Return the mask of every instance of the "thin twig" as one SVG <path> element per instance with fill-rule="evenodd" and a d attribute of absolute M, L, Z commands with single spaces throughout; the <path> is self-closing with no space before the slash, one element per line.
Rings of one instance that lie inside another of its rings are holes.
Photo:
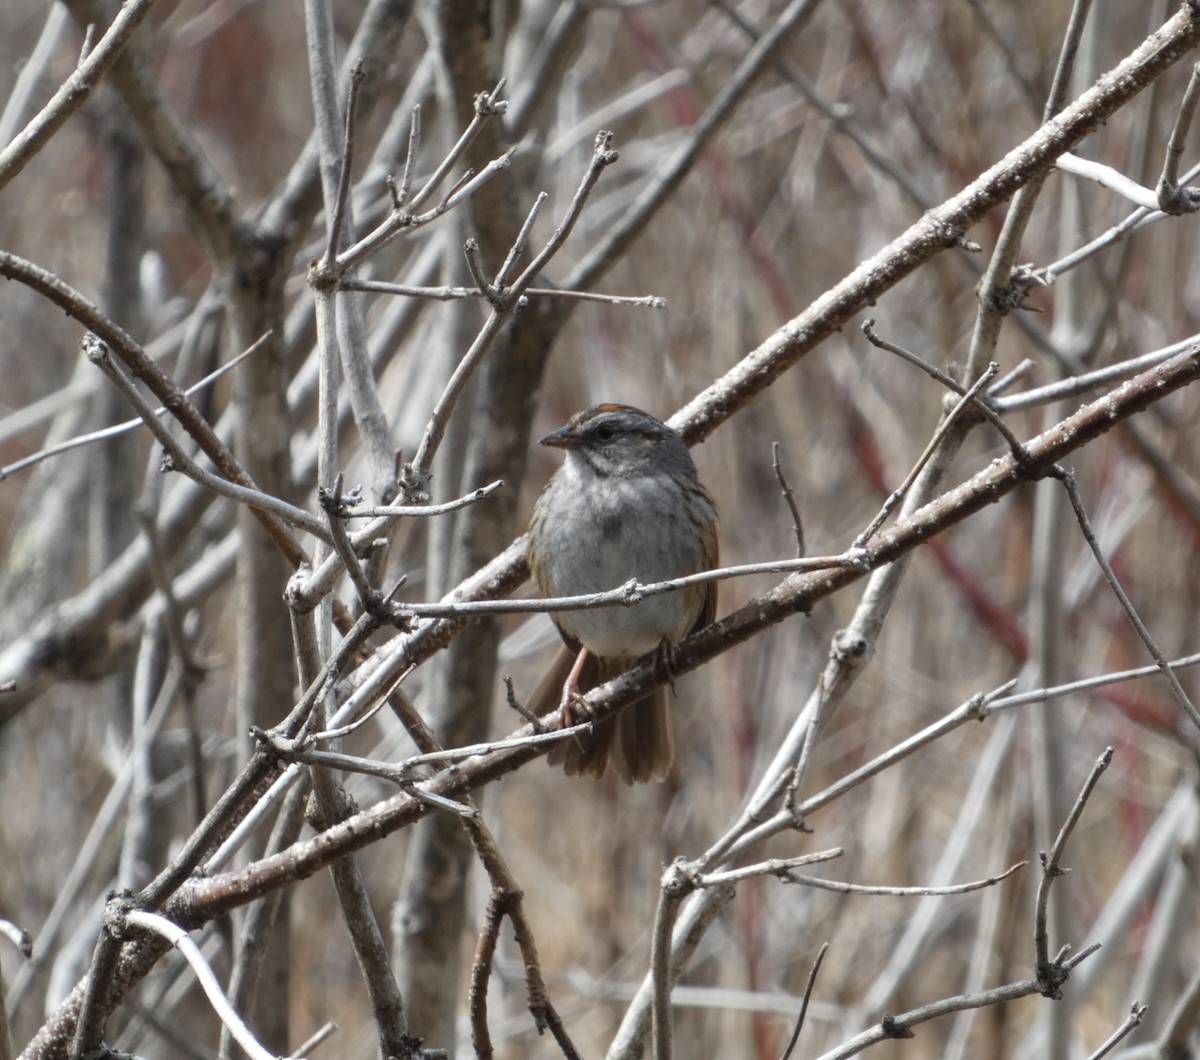
<path fill-rule="evenodd" d="M 395 586 L 387 596 L 371 585 L 366 573 L 356 553 L 343 521 L 344 501 L 343 492 L 344 474 L 338 471 L 332 490 L 318 487 L 318 501 L 327 516 L 333 547 L 357 592 L 362 607 L 376 616 L 382 624 L 395 624 L 407 629 L 410 615 L 392 602 L 392 595 L 400 586 Z"/>
<path fill-rule="evenodd" d="M 966 366 L 968 377 L 986 360 L 994 360 L 1003 319 L 1012 309 L 1024 304 L 1025 284 L 1015 282 L 1014 269 L 1026 228 L 1045 182 L 1048 171 L 1042 170 L 1034 174 L 1014 194 L 994 251 L 977 289 L 979 305 Z M 1073 108 L 1065 106 L 1075 59 L 1091 5 L 1091 0 L 1074 0 L 1060 49 L 1053 80 L 1042 114 L 1043 130 L 1049 126 L 1052 118 L 1062 119 Z M 1064 143 L 1056 155 L 1061 155 L 1073 147 L 1074 143 Z"/>
<path fill-rule="evenodd" d="M 437 206 L 423 214 L 416 213 L 433 194 L 456 164 L 488 119 L 504 113 L 508 103 L 498 98 L 504 84 L 502 79 L 492 92 L 476 96 L 474 116 L 466 129 L 423 186 L 406 202 L 406 188 L 392 188 L 393 209 L 388 217 L 373 231 L 339 254 L 333 268 L 339 276 L 352 269 L 403 231 L 411 231 L 429 223 L 466 199 L 498 172 L 507 167 L 514 149 L 489 163 L 480 173 L 456 186 Z M 419 120 L 414 116 L 409 148 L 415 152 L 419 139 Z M 406 174 L 412 171 L 406 162 Z"/>
<path fill-rule="evenodd" d="M 409 214 L 414 213 L 429 199 L 476 137 L 486 121 L 495 116 L 502 116 L 507 109 L 507 102 L 499 97 L 507 82 L 502 77 L 492 91 L 478 94 L 474 102 L 474 111 L 471 121 L 458 140 L 422 187 L 407 205 Z"/>
<path fill-rule="evenodd" d="M 1111 746 L 1105 749 L 1092 768 L 1071 810 L 1061 828 L 1049 855 L 1040 853 L 1043 870 L 1036 897 L 1034 935 L 1037 976 L 1039 983 L 1039 991 L 1045 996 L 1056 999 L 1060 996 L 1060 989 L 1067 976 L 1061 956 L 1050 960 L 1047 920 L 1049 892 L 1053 881 L 1067 871 L 1059 866 L 1068 841 L 1098 780 L 1112 761 L 1114 750 Z"/>
<path fill-rule="evenodd" d="M 1021 861 L 994 876 L 961 884 L 941 886 L 917 886 L 909 887 L 864 885 L 798 875 L 789 872 L 781 877 L 787 882 L 808 886 L 837 893 L 880 896 L 909 897 L 949 896 L 967 893 L 993 886 L 1007 878 L 1027 865 L 1028 861 Z"/>
<path fill-rule="evenodd" d="M 910 351 L 880 337 L 874 330 L 874 319 L 868 319 L 862 323 L 863 333 L 872 344 L 898 356 L 924 371 L 948 389 L 962 397 L 968 393 L 967 388 L 949 375 Z M 991 423 L 1007 442 L 1011 451 L 1017 453 L 1021 453 L 1021 444 L 1011 430 L 986 399 L 975 397 L 973 401 L 975 409 Z"/>
<path fill-rule="evenodd" d="M 331 1021 L 325 1024 L 307 1039 L 295 1050 L 294 1057 L 305 1057 L 312 1053 L 338 1029 L 337 1024 Z"/>
<path fill-rule="evenodd" d="M 1038 978 L 1032 977 L 987 990 L 944 998 L 900 1014 L 885 1016 L 877 1025 L 819 1056 L 816 1060 L 846 1060 L 881 1042 L 912 1037 L 912 1028 L 922 1023 L 964 1010 L 993 1006 L 1027 997 L 1039 992 L 1040 982 Z M 1072 969 L 1096 949 L 1090 946 L 1068 962 Z"/>
<path fill-rule="evenodd" d="M 789 1060 L 798 1042 L 804 1023 L 817 976 L 829 946 L 829 942 L 823 942 L 810 969 L 802 999 L 801 1007 L 790 1039 L 780 1060 Z"/>
<path fill-rule="evenodd" d="M 373 506 L 351 505 L 340 511 L 340 518 L 371 517 L 374 521 L 351 535 L 350 540 L 356 550 L 362 549 L 371 541 L 387 533 L 398 518 L 442 515 L 477 502 L 504 485 L 503 480 L 497 480 L 462 497 L 439 505 Z M 344 570 L 342 558 L 334 551 L 313 571 L 291 584 L 289 591 L 295 595 L 293 606 L 311 609 L 330 591 Z"/>
<path fill-rule="evenodd" d="M 143 425 L 144 421 L 140 416 L 127 421 L 69 439 L 35 453 L 0 469 L 0 481 L 17 472 L 74 448 L 119 436 Z M 273 333 L 267 332 L 243 352 L 211 372 L 182 392 L 185 396 L 190 397 L 207 387 L 237 366 L 245 359 L 263 347 Z M 165 406 L 160 406 L 152 413 L 157 417 L 161 417 L 170 410 Z"/>
<path fill-rule="evenodd" d="M 123 915 L 124 925 L 150 931 L 165 939 L 180 952 L 191 967 L 200 985 L 217 1015 L 239 1044 L 253 1060 L 275 1060 L 275 1055 L 261 1045 L 229 1003 L 215 975 L 199 949 L 184 930 L 163 916 L 145 911 L 129 910 Z"/>
<path fill-rule="evenodd" d="M 90 27 L 77 67 L 42 109 L 11 142 L 0 148 L 0 190 L 15 177 L 77 109 L 86 101 L 94 87 L 117 59 L 151 8 L 153 0 L 131 0 L 122 6 L 98 43 L 91 48 L 94 27 Z"/>
<path fill-rule="evenodd" d="M 783 497 L 792 516 L 793 522 L 793 529 L 797 546 L 797 558 L 803 558 L 806 551 L 805 541 L 801 517 L 797 506 L 793 489 L 787 479 L 783 469 L 780 457 L 781 447 L 779 442 L 775 440 L 772 444 L 772 466 Z"/>
<path fill-rule="evenodd" d="M 933 457 L 965 408 L 975 402 L 977 396 L 998 372 L 998 365 L 992 361 L 987 368 L 962 396 L 947 415 L 943 418 L 920 456 L 901 485 L 890 494 L 875 517 L 863 532 L 854 541 L 853 548 L 864 548 L 890 515 L 912 488 L 918 477 Z"/>
<path fill-rule="evenodd" d="M 989 712 L 996 712 L 1038 702 L 1045 702 L 1097 688 L 1162 673 L 1157 663 L 1142 667 L 1108 673 L 1080 679 L 1055 686 L 1004 696 L 995 700 L 987 708 Z M 1168 665 L 1173 671 L 1200 664 L 1200 654 L 1194 654 L 1169 661 Z"/>
<path fill-rule="evenodd" d="M 436 404 L 412 462 L 405 469 L 405 477 L 419 484 L 426 479 L 458 398 L 483 356 L 492 344 L 509 315 L 517 309 L 525 290 L 567 238 L 602 172 L 617 161 L 617 153 L 611 149 L 611 133 L 602 132 L 597 135 L 591 160 L 563 219 L 541 251 L 511 285 L 504 292 L 483 281 L 484 288 L 492 290 L 492 312 L 466 354 L 455 368 Z"/>
<path fill-rule="evenodd" d="M 612 147 L 613 135 L 610 131 L 600 131 L 595 138 L 591 162 L 567 209 L 566 214 L 541 251 L 512 284 L 512 295 L 519 295 L 528 287 L 567 239 L 581 214 L 586 201 L 603 171 L 618 161 L 619 155 Z"/>
<path fill-rule="evenodd" d="M 463 496 L 444 503 L 433 505 L 387 505 L 379 506 L 350 504 L 339 511 L 339 516 L 344 519 L 365 518 L 381 518 L 391 520 L 401 518 L 438 516 L 469 506 L 490 495 L 505 485 L 504 480 L 497 480 L 478 488 Z M 376 536 L 388 529 L 386 523 L 366 529 L 352 538 L 356 547 L 361 544 L 363 539 Z"/>
<path fill-rule="evenodd" d="M 502 290 L 507 284 L 511 273 L 521 256 L 525 253 L 533 226 L 549 196 L 547 192 L 541 190 L 536 197 L 517 235 L 493 281 L 495 287 Z"/>
<path fill-rule="evenodd" d="M 399 769 L 408 771 L 424 766 L 458 762 L 466 759 L 501 751 L 563 742 L 588 731 L 592 725 L 588 720 L 569 726 L 549 729 L 543 719 L 537 719 L 538 725 L 532 732 L 502 739 L 427 752 L 408 759 L 400 764 Z"/>
<path fill-rule="evenodd" d="M 1126 1037 L 1141 1024 L 1148 1010 L 1148 1006 L 1135 1000 L 1132 1004 L 1130 1014 L 1122 1024 L 1096 1050 L 1089 1055 L 1088 1060 L 1100 1060 L 1107 1055 Z"/>
<path fill-rule="evenodd" d="M 1194 212 L 1200 207 L 1200 191 L 1181 186 L 1177 178 L 1178 170 L 1184 147 L 1184 141 L 1190 128 L 1197 104 L 1200 100 L 1200 63 L 1193 67 L 1168 143 L 1163 168 L 1158 185 L 1156 206 L 1165 213 L 1176 215 Z"/>
<path fill-rule="evenodd" d="M 1060 467 L 1050 469 L 1049 474 L 1060 481 L 1067 493 L 1084 537 L 1102 571 L 1103 575 L 1135 630 L 1161 671 L 1175 700 L 1196 726 L 1200 729 L 1200 713 L 1190 699 L 1166 658 L 1140 617 L 1104 555 L 1086 512 L 1073 474 Z"/>
<path fill-rule="evenodd" d="M 841 857 L 845 851 L 839 847 L 795 857 L 772 859 L 736 869 L 709 873 L 698 872 L 699 863 L 688 866 L 692 887 L 718 887 L 742 882 L 749 879 L 772 875 L 791 883 L 792 872 L 795 868 L 827 862 Z"/>
<path fill-rule="evenodd" d="M 657 583 L 642 584 L 632 578 L 622 586 L 596 593 L 570 597 L 439 602 L 406 602 L 398 605 L 416 617 L 455 617 L 484 614 L 514 614 L 577 610 L 619 606 L 634 607 L 648 597 L 679 591 L 699 585 L 763 573 L 794 573 L 844 569 L 862 570 L 868 554 L 863 550 L 853 548 L 842 555 L 783 560 L 723 567 Z"/>
<path fill-rule="evenodd" d="M 422 298 L 444 301 L 478 298 L 485 294 L 476 287 L 461 287 L 451 286 L 425 287 L 346 277 L 341 283 L 341 289 Z M 528 298 L 561 298 L 600 303 L 605 305 L 641 307 L 659 309 L 666 307 L 666 300 L 659 296 L 625 296 L 586 291 L 581 291 L 529 286 L 523 294 Z"/>
<path fill-rule="evenodd" d="M 351 71 L 346 110 L 344 137 L 341 163 L 332 214 L 329 223 L 328 237 L 324 260 L 326 268 L 331 268 L 340 245 L 343 226 L 349 200 L 358 96 L 364 77 L 361 57 Z"/>
<path fill-rule="evenodd" d="M 1004 380 L 990 387 L 991 402 L 998 412 L 1008 412 L 1047 403 L 1082 393 L 1104 384 L 1133 375 L 1190 348 L 1200 346 L 1200 336 L 1193 335 L 1162 348 L 1079 375 L 1072 376 L 1050 384 L 1018 393 L 1006 398 L 997 397 L 997 389 Z"/>
<path fill-rule="evenodd" d="M 1056 168 L 1064 172 L 1090 180 L 1117 193 L 1135 205 L 1147 209 L 1156 209 L 1159 205 L 1159 199 L 1155 192 L 1139 184 L 1112 167 L 1092 160 L 1082 158 L 1069 152 L 1059 156 L 1055 163 Z"/>
<path fill-rule="evenodd" d="M 142 420 L 167 452 L 170 470 L 177 470 L 215 493 L 281 519 L 327 543 L 330 536 L 324 525 L 309 513 L 269 494 L 216 476 L 196 464 L 174 437 L 159 421 L 154 411 L 122 369 L 110 355 L 108 344 L 93 334 L 88 334 L 81 344 L 89 360 L 100 368 L 141 416 Z"/>
<path fill-rule="evenodd" d="M 544 730 L 539 718 L 525 707 L 516 696 L 512 677 L 506 674 L 501 678 L 505 687 L 506 701 L 507 705 L 522 717 L 531 727 L 534 734 L 541 734 Z"/>
<path fill-rule="evenodd" d="M 392 191 L 392 199 L 393 209 L 399 211 L 407 202 L 411 192 L 416 156 L 419 149 L 421 134 L 421 113 L 420 104 L 413 106 L 411 113 L 405 163 L 401 179 L 397 186 L 389 177 L 389 186 Z"/>

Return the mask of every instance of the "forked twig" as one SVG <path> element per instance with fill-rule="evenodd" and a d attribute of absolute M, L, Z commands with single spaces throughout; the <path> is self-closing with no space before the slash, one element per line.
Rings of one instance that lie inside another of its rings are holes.
<path fill-rule="evenodd" d="M 1041 854 L 1043 872 L 1036 895 L 1034 934 L 1036 968 L 1040 994 L 1055 999 L 1061 997 L 1060 988 L 1069 975 L 1065 959 L 1070 949 L 1069 945 L 1052 960 L 1050 956 L 1047 925 L 1049 892 L 1053 881 L 1067 872 L 1060 866 L 1062 855 L 1087 802 L 1100 777 L 1112 761 L 1114 750 L 1110 745 L 1098 758 L 1083 785 L 1073 807 L 1062 826 L 1049 855 Z"/>

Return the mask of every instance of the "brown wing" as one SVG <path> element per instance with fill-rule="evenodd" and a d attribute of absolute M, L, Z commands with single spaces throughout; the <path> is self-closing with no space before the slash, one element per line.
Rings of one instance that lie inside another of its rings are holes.
<path fill-rule="evenodd" d="M 703 601 L 696 621 L 689 631 L 689 635 L 712 623 L 715 619 L 717 605 L 718 583 L 714 581 L 707 583 L 702 587 L 704 591 Z M 719 545 L 717 537 L 715 523 L 708 528 L 706 547 L 706 569 L 714 569 L 719 567 Z"/>

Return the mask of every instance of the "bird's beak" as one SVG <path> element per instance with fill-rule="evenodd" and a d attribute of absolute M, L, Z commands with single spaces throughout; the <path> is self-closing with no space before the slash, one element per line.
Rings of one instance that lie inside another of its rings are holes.
<path fill-rule="evenodd" d="M 572 427 L 568 424 L 540 438 L 538 444 L 545 446 L 563 449 L 570 448 L 576 439 L 576 435 Z"/>

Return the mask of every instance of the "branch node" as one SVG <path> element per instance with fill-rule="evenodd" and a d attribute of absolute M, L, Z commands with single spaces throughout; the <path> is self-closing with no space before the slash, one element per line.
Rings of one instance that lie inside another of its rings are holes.
<path fill-rule="evenodd" d="M 506 78 L 501 78 L 493 90 L 477 94 L 474 100 L 475 113 L 478 117 L 483 118 L 495 116 L 503 116 L 507 111 L 509 101 L 498 98 L 506 83 Z"/>
<path fill-rule="evenodd" d="M 619 159 L 619 152 L 612 148 L 613 132 L 606 130 L 602 130 L 597 133 L 594 143 L 593 165 L 599 169 L 616 163 Z"/>
<path fill-rule="evenodd" d="M 1040 308 L 1025 301 L 1029 292 L 1033 287 L 1048 286 L 1046 280 L 1033 266 L 1027 264 L 1018 266 L 1012 270 L 1009 283 L 995 288 L 992 293 L 989 308 L 998 313 L 1006 315 L 1014 310 L 1022 310 L 1040 312 Z"/>
<path fill-rule="evenodd" d="M 1158 208 L 1164 213 L 1174 216 L 1180 216 L 1196 212 L 1200 207 L 1200 189 L 1186 186 L 1170 181 L 1160 180 L 1156 190 Z"/>
<path fill-rule="evenodd" d="M 418 469 L 413 463 L 404 463 L 398 478 L 398 486 L 408 504 L 417 505 L 429 504 L 431 498 L 430 486 L 432 479 L 432 473 L 426 470 Z"/>
<path fill-rule="evenodd" d="M 833 647 L 837 657 L 842 663 L 862 658 L 870 652 L 870 644 L 867 638 L 860 633 L 850 629 L 842 629 L 835 634 Z"/>
<path fill-rule="evenodd" d="M 363 488 L 360 484 L 343 493 L 341 489 L 341 480 L 340 472 L 338 482 L 333 488 L 322 486 L 318 487 L 318 503 L 326 513 L 341 519 L 347 518 L 350 510 L 363 502 Z"/>
<path fill-rule="evenodd" d="M 928 216 L 938 238 L 944 246 L 952 248 L 957 247 L 975 252 L 981 250 L 980 246 L 967 240 L 964 230 L 961 226 L 944 221 L 931 213 Z"/>
<path fill-rule="evenodd" d="M 908 1026 L 898 1023 L 895 1017 L 890 1014 L 884 1014 L 880 1021 L 880 1026 L 881 1030 L 886 1037 L 893 1039 L 908 1039 L 913 1037 L 914 1033 Z"/>
<path fill-rule="evenodd" d="M 676 858 L 664 871 L 661 882 L 661 888 L 663 895 L 673 899 L 681 899 L 696 889 L 700 886 L 697 870 L 682 856 Z"/>

